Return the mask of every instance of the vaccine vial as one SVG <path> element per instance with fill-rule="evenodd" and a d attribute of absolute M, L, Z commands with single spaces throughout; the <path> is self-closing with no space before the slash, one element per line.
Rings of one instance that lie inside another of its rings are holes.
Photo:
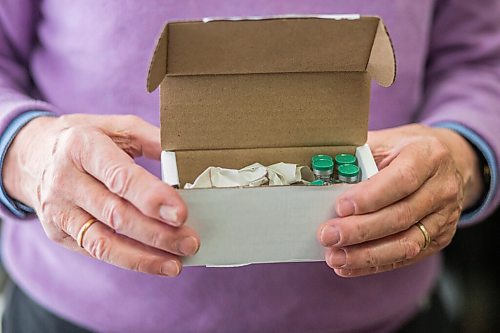
<path fill-rule="evenodd" d="M 315 155 L 311 158 L 311 162 L 313 165 L 314 161 L 318 160 L 325 159 L 333 161 L 333 160 L 332 156 L 328 155 L 321 154 Z"/>
<path fill-rule="evenodd" d="M 338 174 L 338 178 L 340 182 L 349 184 L 358 183 L 360 180 L 360 170 L 358 166 L 353 164 L 342 164 L 344 165 L 339 165 L 337 169 Z"/>
<path fill-rule="evenodd" d="M 326 155 L 316 155 L 312 157 L 312 169 L 315 176 L 316 180 L 322 180 L 326 184 L 332 183 L 332 178 L 334 166 L 333 160 L 330 156 Z"/>
<path fill-rule="evenodd" d="M 335 162 L 337 166 L 337 167 L 341 165 L 347 164 L 351 164 L 355 165 L 357 164 L 357 160 L 355 156 L 351 154 L 339 154 L 335 156 Z"/>
<path fill-rule="evenodd" d="M 341 154 L 337 154 L 335 157 L 335 163 L 334 178 L 336 182 L 342 182 L 339 178 L 338 168 L 340 165 L 344 165 L 348 164 L 357 165 L 357 160 L 355 156 L 351 154 L 347 154 L 343 153 Z"/>

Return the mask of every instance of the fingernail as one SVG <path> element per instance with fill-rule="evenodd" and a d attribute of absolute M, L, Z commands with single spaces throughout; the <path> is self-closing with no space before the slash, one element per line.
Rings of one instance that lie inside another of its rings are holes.
<path fill-rule="evenodd" d="M 329 261 L 330 265 L 334 267 L 341 267 L 345 265 L 346 263 L 346 254 L 345 250 L 341 249 L 337 249 L 339 250 L 333 250 L 331 254 L 330 253 Z"/>
<path fill-rule="evenodd" d="M 354 214 L 355 210 L 354 203 L 350 200 L 345 199 L 341 199 L 338 203 L 337 208 L 337 212 L 340 217 L 344 217 L 349 216 Z"/>
<path fill-rule="evenodd" d="M 337 244 L 340 240 L 340 235 L 337 227 L 331 226 L 332 225 L 327 225 L 322 228 L 320 236 L 321 236 L 321 241 L 325 246 L 329 246 Z"/>
<path fill-rule="evenodd" d="M 159 212 L 162 219 L 169 224 L 173 225 L 174 226 L 178 226 L 181 224 L 178 220 L 177 208 L 176 207 L 164 205 L 160 207 L 160 212 Z"/>
<path fill-rule="evenodd" d="M 178 250 L 181 254 L 186 255 L 193 255 L 198 251 L 199 245 L 198 241 L 195 237 L 191 236 L 189 236 L 182 239 L 178 242 Z"/>
<path fill-rule="evenodd" d="M 161 268 L 161 273 L 167 276 L 176 276 L 179 274 L 180 270 L 179 264 L 176 261 L 172 260 L 171 260 L 164 263 L 163 264 Z"/>

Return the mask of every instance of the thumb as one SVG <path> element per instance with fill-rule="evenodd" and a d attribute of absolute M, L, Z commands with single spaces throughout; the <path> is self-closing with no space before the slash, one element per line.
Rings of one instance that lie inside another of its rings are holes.
<path fill-rule="evenodd" d="M 160 134 L 160 129 L 137 116 L 133 115 L 85 115 L 87 124 L 95 126 L 99 128 L 114 141 L 114 143 L 132 157 L 138 157 L 143 156 L 150 159 L 159 160 L 161 155 Z"/>

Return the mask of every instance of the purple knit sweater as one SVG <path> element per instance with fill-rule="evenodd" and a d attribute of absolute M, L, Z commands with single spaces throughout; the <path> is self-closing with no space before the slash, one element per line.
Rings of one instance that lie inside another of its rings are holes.
<path fill-rule="evenodd" d="M 391 32 L 398 63 L 398 79 L 393 87 L 385 89 L 374 86 L 371 105 L 370 129 L 379 129 L 415 122 L 433 124 L 448 122 L 474 133 L 486 143 L 498 161 L 500 147 L 500 2 L 491 0 L 456 1 L 350 0 L 337 1 L 317 0 L 303 1 L 243 0 L 239 1 L 207 0 L 192 1 L 156 0 L 142 1 L 100 0 L 5 0 L 0 7 L 0 132 L 16 116 L 28 110 L 48 110 L 56 113 L 135 114 L 155 124 L 159 122 L 159 96 L 145 93 L 145 78 L 156 38 L 167 20 L 216 16 L 357 13 L 381 16 Z M 164 278 L 120 269 L 69 251 L 47 239 L 37 218 L 22 221 L 3 211 L 2 253 L 5 263 L 13 279 L 34 299 L 58 315 L 96 331 L 107 332 L 386 332 L 397 327 L 417 312 L 439 274 L 440 256 L 435 256 L 410 267 L 376 275 L 358 278 L 340 278 L 323 263 L 264 264 L 238 268 L 186 268 L 178 278 Z M 489 202 L 468 223 L 479 221 L 491 212 L 500 200 L 499 192 L 491 188 Z M 159 174 L 159 163 L 140 160 L 152 173 Z"/>

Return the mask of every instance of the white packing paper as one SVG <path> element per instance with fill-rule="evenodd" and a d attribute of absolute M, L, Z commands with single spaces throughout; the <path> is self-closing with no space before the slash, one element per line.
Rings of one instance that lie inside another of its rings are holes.
<path fill-rule="evenodd" d="M 184 188 L 186 189 L 201 188 L 214 188 L 241 187 L 255 187 L 263 185 L 275 186 L 280 185 L 291 185 L 297 183 L 307 183 L 312 180 L 312 173 L 308 166 L 298 166 L 295 164 L 281 162 L 267 167 L 259 163 L 255 163 L 239 170 L 231 169 L 227 169 L 219 167 L 209 167 L 203 173 L 199 175 L 193 183 L 187 183 Z"/>

